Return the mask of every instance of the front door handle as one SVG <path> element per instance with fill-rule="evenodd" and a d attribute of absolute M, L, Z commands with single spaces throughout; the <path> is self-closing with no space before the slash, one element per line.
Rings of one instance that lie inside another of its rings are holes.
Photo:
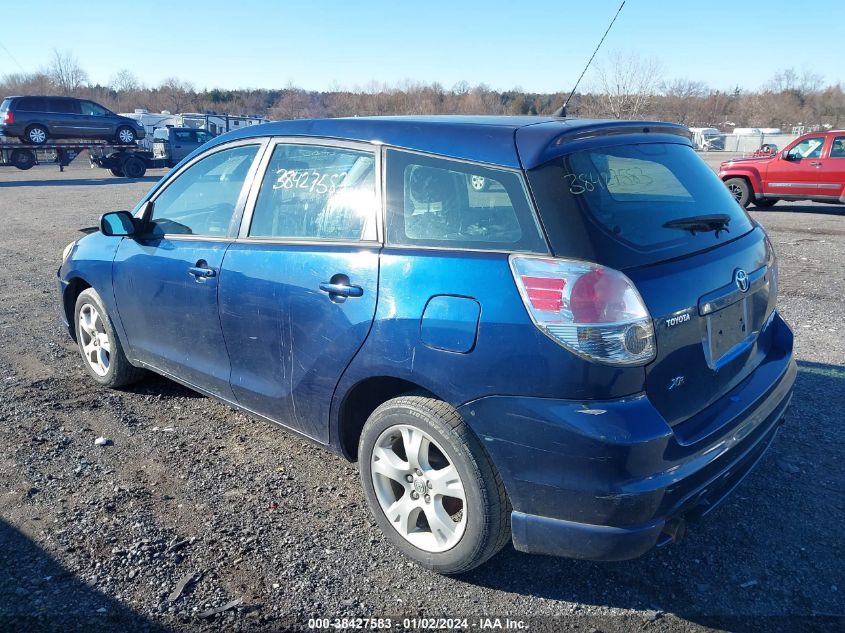
<path fill-rule="evenodd" d="M 322 282 L 319 286 L 320 290 L 336 296 L 347 297 L 359 297 L 363 296 L 363 289 L 359 286 L 350 285 L 326 282 Z"/>
<path fill-rule="evenodd" d="M 810 166 L 819 167 L 823 164 L 819 161 L 815 161 L 813 162 L 809 162 Z"/>
<path fill-rule="evenodd" d="M 197 266 L 188 268 L 188 273 L 193 276 L 197 278 L 211 278 L 216 276 L 216 271 L 212 269 L 208 268 L 200 267 Z"/>

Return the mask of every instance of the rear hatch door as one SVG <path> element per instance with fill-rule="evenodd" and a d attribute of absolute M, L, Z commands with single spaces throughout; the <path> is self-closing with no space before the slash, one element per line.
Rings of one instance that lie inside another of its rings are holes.
<path fill-rule="evenodd" d="M 675 142 L 651 141 L 644 135 L 630 137 L 594 138 L 577 149 L 526 172 L 555 256 L 596 262 L 624 272 L 634 282 L 654 321 L 657 356 L 646 368 L 646 390 L 649 398 L 671 425 L 692 416 L 729 391 L 760 363 L 768 348 L 767 338 L 761 334 L 774 308 L 775 288 L 773 257 L 764 232 L 734 200 L 717 176 L 696 154 L 685 139 Z"/>

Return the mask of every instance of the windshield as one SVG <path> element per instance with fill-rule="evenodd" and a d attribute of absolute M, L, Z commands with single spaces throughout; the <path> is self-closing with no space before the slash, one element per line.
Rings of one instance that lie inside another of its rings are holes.
<path fill-rule="evenodd" d="M 693 253 L 739 237 L 754 228 L 752 222 L 711 169 L 687 145 L 666 143 L 642 143 L 595 148 L 565 155 L 528 172 L 529 180 L 556 255 L 566 257 L 580 257 L 618 268 L 638 266 Z M 724 220 L 713 225 L 712 216 L 718 216 Z M 706 221 L 694 221 L 700 217 L 710 218 Z"/>

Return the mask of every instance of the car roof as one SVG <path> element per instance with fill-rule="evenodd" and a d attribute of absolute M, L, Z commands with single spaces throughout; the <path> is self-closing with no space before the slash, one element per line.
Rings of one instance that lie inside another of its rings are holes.
<path fill-rule="evenodd" d="M 213 145 L 240 139 L 271 136 L 300 136 L 342 140 L 370 142 L 505 167 L 531 169 L 562 153 L 561 147 L 566 140 L 606 134 L 641 134 L 656 133 L 673 135 L 675 143 L 681 137 L 689 138 L 688 128 L 682 125 L 649 121 L 627 121 L 536 116 L 489 116 L 432 115 L 428 116 L 396 116 L 290 120 L 257 125 L 224 134 L 212 141 Z"/>

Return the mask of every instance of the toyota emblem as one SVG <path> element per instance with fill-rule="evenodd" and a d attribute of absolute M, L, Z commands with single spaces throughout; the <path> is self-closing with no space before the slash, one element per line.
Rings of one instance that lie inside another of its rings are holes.
<path fill-rule="evenodd" d="M 742 269 L 736 269 L 734 273 L 734 281 L 738 289 L 743 293 L 748 291 L 749 286 L 749 281 L 747 273 Z"/>

